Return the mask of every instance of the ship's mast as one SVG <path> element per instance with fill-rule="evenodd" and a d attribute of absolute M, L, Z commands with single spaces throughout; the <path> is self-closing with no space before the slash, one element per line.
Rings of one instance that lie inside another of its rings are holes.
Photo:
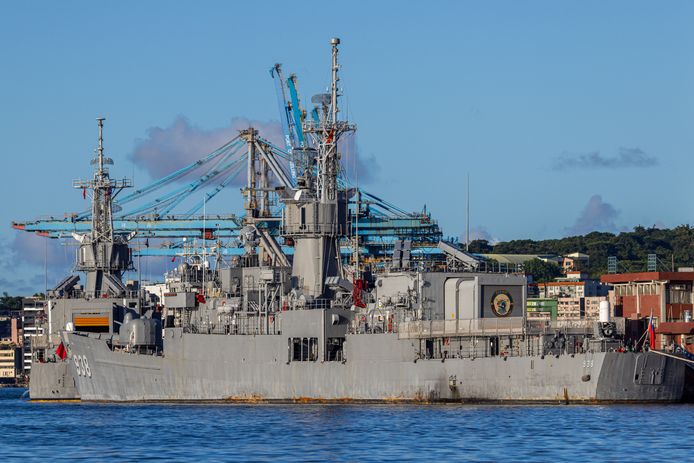
<path fill-rule="evenodd" d="M 339 104 L 339 90 L 338 85 L 339 81 L 338 46 L 340 42 L 340 38 L 332 38 L 331 42 L 332 48 L 330 110 L 329 114 L 326 114 L 321 124 L 317 127 L 310 125 L 304 128 L 304 132 L 314 134 L 314 139 L 317 143 L 317 163 L 318 167 L 316 193 L 318 200 L 323 203 L 333 203 L 337 201 L 337 180 L 339 167 L 338 141 L 343 133 L 353 131 L 354 127 L 346 122 L 338 122 Z"/>
<path fill-rule="evenodd" d="M 309 166 L 305 174 L 306 178 L 298 183 L 299 188 L 292 196 L 284 198 L 285 207 L 283 219 L 284 236 L 292 239 L 295 244 L 294 256 L 292 264 L 292 276 L 299 282 L 297 290 L 309 298 L 321 298 L 330 296 L 330 292 L 326 286 L 326 280 L 343 276 L 340 261 L 338 239 L 347 233 L 346 211 L 348 202 L 347 194 L 339 190 L 338 177 L 340 167 L 339 140 L 342 134 L 355 130 L 354 126 L 345 121 L 338 121 L 339 107 L 339 75 L 338 52 L 339 39 L 334 37 L 331 41 L 331 74 L 330 93 L 316 95 L 311 100 L 319 106 L 314 111 L 315 117 L 311 120 L 305 120 L 302 125 L 303 133 L 309 137 L 315 162 L 315 170 Z"/>
<path fill-rule="evenodd" d="M 340 43 L 340 38 L 331 38 L 332 52 L 332 63 L 331 86 L 331 100 L 332 116 L 331 121 L 334 125 L 337 121 L 337 116 L 339 111 L 338 106 L 338 88 L 337 84 L 339 79 L 338 74 L 339 69 L 338 62 L 338 46 Z"/>
<path fill-rule="evenodd" d="M 91 162 L 96 165 L 94 177 L 91 187 L 93 191 L 92 212 L 92 242 L 113 242 L 112 209 L 111 196 L 113 192 L 111 182 L 108 171 L 104 166 L 113 164 L 113 160 L 104 157 L 103 132 L 103 125 L 105 118 L 101 117 L 97 119 L 98 125 L 98 140 L 97 155 Z"/>
<path fill-rule="evenodd" d="M 89 234 L 74 236 L 81 244 L 78 252 L 76 269 L 87 273 L 87 282 L 85 290 L 88 295 L 99 297 L 106 293 L 117 295 L 124 289 L 120 281 L 123 272 L 132 269 L 132 260 L 126 237 L 113 234 L 113 199 L 123 188 L 132 187 L 132 182 L 126 179 L 116 180 L 110 178 L 108 166 L 113 164 L 113 160 L 104 155 L 104 148 L 103 129 L 105 118 L 101 117 L 97 119 L 98 125 L 98 145 L 96 150 L 96 155 L 90 163 L 94 166 L 94 173 L 91 180 L 76 180 L 72 186 L 83 190 L 83 196 L 87 197 L 87 190 L 91 190 L 92 227 Z"/>

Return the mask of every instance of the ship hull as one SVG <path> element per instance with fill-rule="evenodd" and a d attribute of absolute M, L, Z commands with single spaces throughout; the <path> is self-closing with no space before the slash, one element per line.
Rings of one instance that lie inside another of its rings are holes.
<path fill-rule="evenodd" d="M 79 399 L 74 374 L 67 361 L 56 361 L 43 363 L 35 362 L 32 366 L 29 387 L 30 400 L 75 400 Z"/>
<path fill-rule="evenodd" d="M 345 346 L 345 362 L 297 362 L 288 360 L 286 339 L 280 336 L 218 336 L 184 333 L 179 330 L 167 330 L 165 338 L 165 356 L 144 355 L 111 350 L 104 340 L 71 333 L 63 334 L 70 351 L 70 367 L 82 401 L 170 401 L 323 402 L 367 401 L 386 402 L 562 402 L 677 402 L 683 399 L 686 367 L 675 360 L 649 353 L 622 353 L 612 352 L 554 356 L 461 358 L 416 360 L 414 343 L 391 334 L 348 336 Z"/>

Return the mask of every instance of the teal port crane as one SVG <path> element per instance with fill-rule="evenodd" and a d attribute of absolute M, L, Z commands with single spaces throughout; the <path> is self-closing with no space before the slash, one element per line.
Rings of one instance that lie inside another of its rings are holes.
<path fill-rule="evenodd" d="M 253 161 L 248 158 L 251 152 L 267 165 L 274 178 L 273 184 L 260 189 L 246 177 L 246 190 L 258 189 L 261 195 L 292 190 L 302 169 L 313 169 L 310 153 L 312 148 L 302 128 L 307 113 L 301 106 L 295 74 L 285 79 L 281 65 L 277 64 L 269 71 L 275 82 L 285 145 L 282 149 L 260 135 L 251 144 L 240 134 L 199 159 L 121 197 L 113 197 L 113 233 L 133 234 L 142 239 L 167 239 L 175 241 L 161 248 L 147 246 L 135 253 L 141 255 L 177 255 L 180 251 L 180 240 L 200 238 L 201 242 L 226 240 L 234 246 L 249 210 L 244 214 L 200 214 L 226 187 L 238 183 L 239 178 L 249 175 L 243 171 Z M 358 187 L 360 200 L 358 205 L 353 202 L 350 217 L 353 229 L 359 231 L 359 239 L 364 255 L 382 256 L 387 254 L 396 240 L 409 239 L 425 248 L 435 246 L 442 236 L 438 225 L 427 212 L 410 212 Z M 64 238 L 87 232 L 91 223 L 91 210 L 28 221 L 16 221 L 12 223 L 13 228 L 51 238 Z M 262 226 L 276 236 L 280 234 L 281 210 L 276 209 L 262 219 Z M 343 177 L 339 179 L 339 188 L 356 188 Z M 318 109 L 310 111 L 313 121 L 320 117 Z M 342 252 L 349 253 L 351 248 L 348 243 L 344 243 Z M 199 198 L 202 192 L 202 198 L 186 206 L 186 200 Z M 223 254 L 233 254 L 237 251 L 229 249 Z"/>

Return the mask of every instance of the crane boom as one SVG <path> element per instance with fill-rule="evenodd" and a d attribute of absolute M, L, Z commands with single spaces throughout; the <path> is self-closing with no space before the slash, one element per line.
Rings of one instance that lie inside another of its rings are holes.
<path fill-rule="evenodd" d="M 292 110 L 292 105 L 287 96 L 287 91 L 286 84 L 280 62 L 271 67 L 270 73 L 275 82 L 276 91 L 277 95 L 281 122 L 285 140 L 285 146 L 290 156 L 289 167 L 291 178 L 295 183 L 297 176 L 295 163 L 292 156 L 294 147 L 297 146 L 296 131 L 295 125 L 293 121 Z"/>

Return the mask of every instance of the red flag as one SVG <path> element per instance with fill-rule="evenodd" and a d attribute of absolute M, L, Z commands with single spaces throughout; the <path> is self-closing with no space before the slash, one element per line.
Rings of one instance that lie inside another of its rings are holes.
<path fill-rule="evenodd" d="M 62 341 L 56 349 L 56 354 L 61 360 L 65 360 L 65 359 L 67 356 L 67 351 L 64 346 Z"/>
<path fill-rule="evenodd" d="M 206 301 L 204 295 L 200 293 L 199 293 L 196 295 L 196 299 L 198 303 L 205 303 Z"/>
<path fill-rule="evenodd" d="M 653 316 L 651 312 L 648 328 L 649 338 L 650 349 L 655 349 L 655 330 L 653 320 Z"/>
<path fill-rule="evenodd" d="M 86 188 L 83 188 L 83 192 L 82 193 L 83 199 L 86 199 Z"/>
<path fill-rule="evenodd" d="M 365 288 L 365 281 L 361 279 L 355 279 L 354 281 L 353 294 L 352 294 L 354 306 L 362 308 L 365 308 L 366 306 L 362 299 L 362 293 Z"/>

